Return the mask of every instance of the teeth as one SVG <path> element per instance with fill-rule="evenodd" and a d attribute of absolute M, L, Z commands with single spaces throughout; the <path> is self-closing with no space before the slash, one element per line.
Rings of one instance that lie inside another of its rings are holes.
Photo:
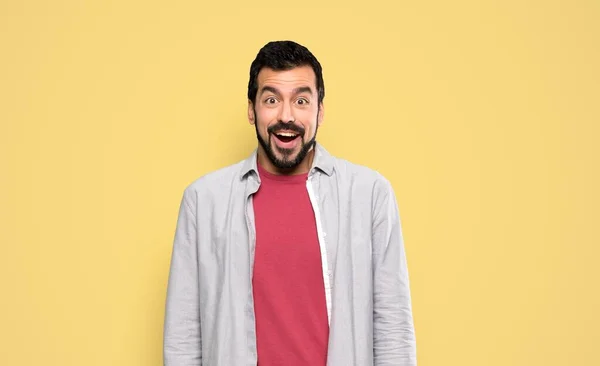
<path fill-rule="evenodd" d="M 286 137 L 293 137 L 297 135 L 293 133 L 283 132 L 281 133 L 277 133 L 278 135 Z"/>

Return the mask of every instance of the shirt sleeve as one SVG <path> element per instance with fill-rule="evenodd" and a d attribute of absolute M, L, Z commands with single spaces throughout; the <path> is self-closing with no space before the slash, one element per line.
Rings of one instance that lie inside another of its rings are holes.
<path fill-rule="evenodd" d="M 164 366 L 188 366 L 201 365 L 201 335 L 199 305 L 198 253 L 197 244 L 195 208 L 193 195 L 188 188 L 184 193 L 180 206 L 171 258 L 165 310 L 163 348 Z"/>
<path fill-rule="evenodd" d="M 392 185 L 382 176 L 374 188 L 373 211 L 372 245 L 373 255 L 373 290 L 373 336 L 374 366 L 390 365 L 399 366 L 416 366 L 416 347 L 407 264 L 398 208 Z"/>

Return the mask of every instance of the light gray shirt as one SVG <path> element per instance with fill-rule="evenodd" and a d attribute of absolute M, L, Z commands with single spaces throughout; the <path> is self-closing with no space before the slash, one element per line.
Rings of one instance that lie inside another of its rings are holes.
<path fill-rule="evenodd" d="M 317 223 L 330 331 L 328 345 L 327 366 L 366 366 L 373 365 L 416 366 L 416 347 L 407 264 L 397 204 L 391 184 L 380 173 L 330 155 L 320 144 L 316 144 L 313 163 L 308 175 L 307 188 Z M 180 207 L 172 253 L 166 300 L 164 331 L 164 366 L 190 366 L 195 365 L 224 366 L 257 365 L 256 333 L 252 291 L 255 232 L 252 197 L 260 185 L 257 167 L 257 150 L 245 160 L 201 177 L 185 189 Z"/>

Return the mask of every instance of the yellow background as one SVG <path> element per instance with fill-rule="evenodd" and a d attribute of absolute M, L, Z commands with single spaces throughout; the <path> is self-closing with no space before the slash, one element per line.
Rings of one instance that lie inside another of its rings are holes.
<path fill-rule="evenodd" d="M 259 48 L 270 39 L 293 39 L 308 46 L 324 64 L 326 115 L 318 138 L 331 153 L 377 169 L 392 181 L 401 210 L 410 270 L 420 365 L 600 365 L 599 223 L 600 109 L 600 3 L 596 1 L 377 1 L 357 2 L 47 1 L 1 1 L 0 6 L 0 272 L 0 364 L 6 365 L 161 365 L 164 298 L 177 210 L 184 187 L 200 175 L 245 158 L 256 145 L 254 132 L 246 120 L 246 89 L 249 66 Z"/>

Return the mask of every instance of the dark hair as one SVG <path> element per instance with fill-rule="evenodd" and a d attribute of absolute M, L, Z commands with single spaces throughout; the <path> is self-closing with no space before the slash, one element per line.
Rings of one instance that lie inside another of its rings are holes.
<path fill-rule="evenodd" d="M 321 103 L 325 95 L 324 83 L 322 73 L 322 68 L 319 62 L 313 54 L 305 47 L 293 41 L 271 41 L 261 48 L 251 65 L 248 86 L 248 99 L 254 103 L 258 89 L 257 77 L 261 69 L 266 67 L 278 71 L 288 70 L 302 66 L 311 66 L 316 76 L 316 86 L 318 94 L 318 102 Z"/>

